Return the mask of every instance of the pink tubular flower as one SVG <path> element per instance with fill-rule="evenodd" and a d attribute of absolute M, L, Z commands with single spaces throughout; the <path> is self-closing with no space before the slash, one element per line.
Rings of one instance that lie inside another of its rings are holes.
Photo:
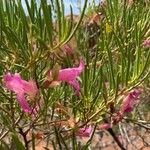
<path fill-rule="evenodd" d="M 136 89 L 132 91 L 131 91 L 124 100 L 121 106 L 120 112 L 123 114 L 125 113 L 129 113 L 133 111 L 134 107 L 134 106 L 136 103 L 140 94 L 142 93 L 142 90 L 140 89 Z"/>
<path fill-rule="evenodd" d="M 16 93 L 18 101 L 24 111 L 24 112 L 29 113 L 34 113 L 34 109 L 31 109 L 29 105 L 26 100 L 25 95 L 26 94 L 31 98 L 29 99 L 34 99 L 34 98 L 36 95 L 38 91 L 37 87 L 35 82 L 31 80 L 28 82 L 24 80 L 22 80 L 19 74 L 15 74 L 13 75 L 9 73 L 8 72 L 5 76 L 4 74 L 4 81 L 6 88 Z"/>
<path fill-rule="evenodd" d="M 85 137 L 90 137 L 91 133 L 92 133 L 93 129 L 90 125 L 89 127 L 80 128 L 77 134 L 77 136 L 82 137 L 80 138 Z"/>
<path fill-rule="evenodd" d="M 114 125 L 118 123 L 122 120 L 125 113 L 129 113 L 133 111 L 135 104 L 136 104 L 140 94 L 141 94 L 143 90 L 139 88 L 140 89 L 136 89 L 130 92 L 126 97 L 122 103 L 121 107 L 119 112 L 118 112 L 113 116 L 112 117 L 112 124 L 114 124 Z"/>
<path fill-rule="evenodd" d="M 79 67 L 73 68 L 68 68 L 60 70 L 59 71 L 58 78 L 57 76 L 57 81 L 64 81 L 68 83 L 76 90 L 76 94 L 78 95 L 80 90 L 80 86 L 78 81 L 77 78 L 81 73 L 82 71 L 83 73 L 84 67 L 84 63 L 82 59 L 81 58 Z M 48 79 L 51 79 L 52 78 L 52 74 L 50 70 L 48 76 Z"/>
<path fill-rule="evenodd" d="M 147 47 L 145 48 L 150 48 L 150 39 L 148 39 L 143 42 L 143 46 Z"/>

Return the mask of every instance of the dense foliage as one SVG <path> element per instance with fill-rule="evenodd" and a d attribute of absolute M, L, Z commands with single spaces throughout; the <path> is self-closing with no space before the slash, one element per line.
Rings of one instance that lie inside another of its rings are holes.
<path fill-rule="evenodd" d="M 149 83 L 150 63 L 150 3 L 145 1 L 113 0 L 107 0 L 101 3 L 97 6 L 87 7 L 88 0 L 86 0 L 81 14 L 77 16 L 73 14 L 72 7 L 70 7 L 70 16 L 65 16 L 65 9 L 63 1 L 55 0 L 48 3 L 47 0 L 41 0 L 38 6 L 36 0 L 26 1 L 27 12 L 24 11 L 21 0 L 1 0 L 0 3 L 0 143 L 0 149 L 4 150 L 9 149 L 23 150 L 24 149 L 28 150 L 30 147 L 34 150 L 37 139 L 45 139 L 47 146 L 51 145 L 54 149 L 88 149 L 96 130 L 106 129 L 110 132 L 117 128 L 118 124 L 125 121 L 138 122 L 139 117 L 137 112 L 140 105 L 140 95 L 143 94 Z M 78 139 L 88 137 L 87 143 L 82 144 Z M 119 146 L 124 149 L 119 140 L 114 137 Z"/>

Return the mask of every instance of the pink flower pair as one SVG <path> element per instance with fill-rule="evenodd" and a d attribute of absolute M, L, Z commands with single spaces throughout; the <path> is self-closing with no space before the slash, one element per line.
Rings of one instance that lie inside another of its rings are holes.
<path fill-rule="evenodd" d="M 17 97 L 17 99 L 24 112 L 29 113 L 36 113 L 36 108 L 31 108 L 28 103 L 26 99 L 26 95 L 27 97 L 28 95 L 29 99 L 34 99 L 37 93 L 38 93 L 38 89 L 36 85 L 35 81 L 32 80 L 28 81 L 21 79 L 20 75 L 18 74 L 14 74 L 7 73 L 4 77 L 4 81 L 6 88 L 16 93 Z M 80 60 L 80 64 L 79 67 L 74 68 L 70 68 L 59 70 L 59 73 L 57 79 L 58 83 L 60 81 L 64 81 L 68 83 L 75 89 L 77 95 L 80 91 L 80 85 L 77 79 L 77 78 L 84 69 L 84 64 L 83 60 Z M 51 71 L 49 71 L 48 78 L 52 78 L 52 74 Z"/>
<path fill-rule="evenodd" d="M 28 95 L 30 99 L 34 99 L 37 93 L 38 93 L 38 89 L 35 82 L 33 80 L 27 81 L 26 81 L 22 79 L 21 78 L 19 74 L 15 74 L 13 75 L 9 73 L 7 73 L 4 77 L 4 81 L 6 88 L 16 93 L 17 97 L 17 99 L 20 105 L 24 111 L 24 112 L 29 113 L 35 113 L 36 110 L 35 109 L 30 107 L 26 99 L 26 95 Z"/>

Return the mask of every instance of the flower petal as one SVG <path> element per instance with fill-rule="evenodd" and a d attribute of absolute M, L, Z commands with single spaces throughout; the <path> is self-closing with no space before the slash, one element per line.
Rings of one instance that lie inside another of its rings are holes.
<path fill-rule="evenodd" d="M 73 81 L 68 81 L 68 82 L 75 90 L 77 95 L 79 95 L 80 89 L 80 85 L 78 81 L 76 80 L 71 80 Z"/>
<path fill-rule="evenodd" d="M 25 112 L 30 113 L 34 113 L 35 111 L 33 107 L 33 111 L 30 107 L 25 98 L 25 94 L 27 94 L 31 99 L 35 99 L 34 98 L 36 95 L 38 91 L 37 87 L 35 82 L 31 80 L 31 81 L 27 82 L 29 81 L 22 80 L 19 74 L 15 74 L 13 75 L 9 73 L 7 73 L 4 77 L 4 81 L 6 88 L 7 88 L 12 91 L 16 93 L 17 97 L 17 99 L 20 105 L 24 111 Z"/>
<path fill-rule="evenodd" d="M 150 39 L 148 39 L 143 42 L 143 46 L 147 47 L 145 48 L 150 48 Z"/>
<path fill-rule="evenodd" d="M 75 68 L 71 68 L 63 69 L 59 71 L 58 80 L 61 81 L 69 81 L 73 80 L 81 74 L 81 73 L 84 69 L 84 63 L 82 59 L 81 58 L 79 67 Z"/>
<path fill-rule="evenodd" d="M 31 80 L 28 82 L 24 80 L 22 80 L 23 88 L 24 88 L 24 92 L 28 94 L 29 95 L 31 99 L 35 99 L 34 98 L 36 95 L 38 91 L 38 89 L 35 82 L 32 80 Z"/>
<path fill-rule="evenodd" d="M 17 97 L 18 101 L 24 112 L 29 113 L 33 112 L 32 111 L 32 110 L 26 100 L 24 94 L 18 94 Z"/>
<path fill-rule="evenodd" d="M 20 75 L 19 74 L 15 74 L 13 75 L 9 73 L 8 73 L 4 76 L 4 80 L 6 88 L 7 88 L 12 91 L 16 93 L 16 94 L 25 93 L 29 95 L 31 97 L 29 98 L 34 98 L 38 91 L 36 84 L 33 80 L 28 81 L 30 82 L 21 79 Z"/>
<path fill-rule="evenodd" d="M 142 90 L 140 89 L 136 89 L 134 90 L 128 94 L 126 98 L 125 98 L 123 102 L 120 110 L 122 114 L 127 113 L 125 112 L 129 113 L 133 111 L 134 107 L 134 106 L 136 103 L 140 94 L 142 93 Z"/>
<path fill-rule="evenodd" d="M 12 75 L 9 73 L 7 73 L 4 77 L 5 86 L 10 90 L 16 93 L 23 93 L 24 91 L 23 87 L 22 80 L 19 74 Z"/>
<path fill-rule="evenodd" d="M 90 137 L 91 133 L 92 133 L 93 129 L 90 125 L 89 127 L 81 128 L 80 128 L 78 133 L 77 134 L 78 136 L 83 137 Z"/>
<path fill-rule="evenodd" d="M 59 72 L 58 77 L 56 81 L 64 81 L 68 83 L 76 90 L 76 94 L 79 95 L 80 88 L 79 81 L 78 83 L 77 78 L 81 73 L 84 69 L 85 67 L 84 62 L 81 58 L 80 60 L 80 64 L 79 67 L 69 68 L 59 70 Z M 53 79 L 52 77 L 52 73 L 50 70 L 48 73 L 48 77 L 47 81 L 45 81 L 46 86 L 49 86 L 49 81 L 50 83 L 51 79 Z"/>

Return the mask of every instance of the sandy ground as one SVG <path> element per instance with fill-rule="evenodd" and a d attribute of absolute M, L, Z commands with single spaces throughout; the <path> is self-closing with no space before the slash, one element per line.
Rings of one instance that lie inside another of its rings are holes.
<path fill-rule="evenodd" d="M 127 134 L 125 136 L 125 133 L 123 138 L 121 135 L 118 135 L 118 137 L 123 144 L 126 149 L 129 150 L 150 150 L 150 132 L 142 128 L 136 127 L 135 128 L 131 128 L 127 130 Z M 96 133 L 94 137 L 90 148 L 92 149 L 90 150 L 120 150 L 120 149 L 109 133 L 105 131 L 100 131 Z M 45 143 L 44 141 L 40 141 L 36 147 L 36 150 L 45 150 L 44 147 L 45 147 Z M 53 150 L 53 148 L 49 146 L 47 150 Z M 84 143 L 85 142 L 89 139 L 82 139 Z"/>

